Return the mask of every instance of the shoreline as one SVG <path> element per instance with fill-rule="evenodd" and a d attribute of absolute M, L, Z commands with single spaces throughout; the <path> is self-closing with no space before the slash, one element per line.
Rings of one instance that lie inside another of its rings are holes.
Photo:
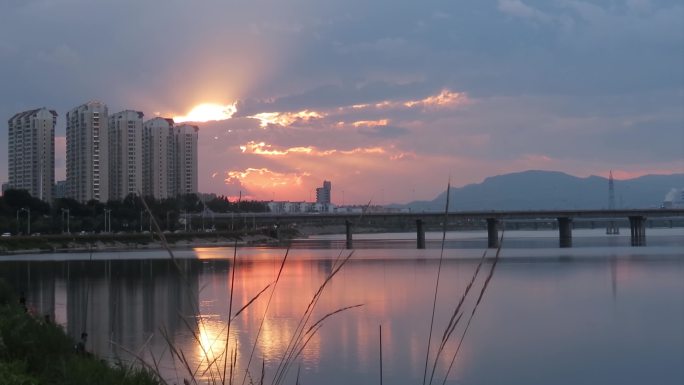
<path fill-rule="evenodd" d="M 111 252 L 159 251 L 167 250 L 158 239 L 143 243 L 115 241 L 106 241 L 99 239 L 95 241 L 86 239 L 71 238 L 65 248 L 63 242 L 54 242 L 43 237 L 29 240 L 41 242 L 42 247 L 9 249 L 0 248 L 0 256 L 6 256 L 61 253 L 69 254 Z M 168 245 L 171 250 L 190 250 L 194 248 L 231 247 L 236 245 L 241 247 L 250 246 L 278 245 L 280 241 L 267 235 L 255 234 L 233 238 L 219 236 L 211 240 L 206 237 L 194 237 L 168 241 Z"/>

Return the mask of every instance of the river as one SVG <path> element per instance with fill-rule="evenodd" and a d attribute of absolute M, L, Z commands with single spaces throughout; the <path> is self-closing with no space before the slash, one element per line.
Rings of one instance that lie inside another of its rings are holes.
<path fill-rule="evenodd" d="M 223 370 L 229 309 L 234 314 L 265 288 L 264 292 L 231 322 L 228 355 L 235 358 L 234 383 L 242 384 L 249 357 L 253 357 L 244 383 L 259 383 L 263 365 L 265 384 L 270 384 L 285 361 L 282 384 L 319 384 L 380 384 L 381 349 L 383 384 L 423 384 L 436 281 L 440 259 L 441 233 L 428 233 L 428 250 L 415 250 L 414 234 L 384 234 L 356 235 L 352 256 L 324 288 L 309 319 L 303 316 L 314 294 L 349 251 L 343 249 L 343 236 L 321 236 L 293 242 L 279 280 L 274 284 L 287 250 L 280 248 L 202 248 L 174 251 L 175 262 L 164 251 L 146 251 L 0 256 L 0 274 L 26 296 L 30 309 L 40 316 L 48 315 L 74 336 L 88 332 L 87 349 L 113 361 L 132 362 L 136 356 L 159 369 L 168 382 L 182 384 L 190 371 L 200 384 L 230 374 L 230 364 Z M 446 384 L 684 384 L 684 231 L 680 229 L 647 229 L 647 247 L 629 247 L 629 235 L 607 236 L 600 230 L 574 231 L 572 249 L 558 249 L 557 231 L 506 232 L 499 260 L 486 290 L 482 291 L 497 250 L 490 250 L 463 305 L 463 313 L 437 361 L 433 383 L 443 383 L 446 369 L 456 356 Z M 448 233 L 441 267 L 427 377 L 429 381 L 440 340 L 465 289 L 476 270 L 487 242 L 484 232 Z M 282 359 L 296 329 L 305 320 L 304 336 L 290 361 Z M 316 333 L 305 334 L 310 326 L 330 312 L 360 304 L 324 319 Z M 187 362 L 187 367 L 172 357 L 169 341 Z M 473 310 L 481 293 L 481 303 Z"/>

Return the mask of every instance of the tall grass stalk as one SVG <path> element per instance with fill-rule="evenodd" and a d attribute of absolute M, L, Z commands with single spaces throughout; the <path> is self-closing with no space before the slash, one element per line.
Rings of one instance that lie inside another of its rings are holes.
<path fill-rule="evenodd" d="M 241 385 L 244 385 L 249 369 L 262 329 L 271 303 L 276 289 L 281 277 L 284 267 L 289 255 L 290 250 L 289 245 L 282 260 L 268 300 L 255 339 L 250 352 L 247 364 L 245 369 L 245 373 L 242 380 Z M 262 360 L 262 373 L 260 383 L 263 383 L 264 377 L 264 363 Z"/>
<path fill-rule="evenodd" d="M 443 224 L 442 238 L 440 255 L 434 294 L 433 303 L 429 333 L 425 361 L 423 380 L 423 385 L 425 385 L 426 381 L 428 365 L 430 354 L 430 349 L 432 342 L 432 337 L 437 299 L 443 259 L 447 227 L 450 196 L 450 179 L 447 186 L 445 212 Z"/>
<path fill-rule="evenodd" d="M 227 352 L 229 347 L 230 335 L 232 320 L 231 313 L 232 315 L 233 298 L 234 290 L 235 274 L 237 266 L 236 262 L 237 258 L 237 242 L 236 242 L 233 253 L 230 285 L 229 306 L 227 328 L 226 340 L 224 352 Z M 224 354 L 224 362 L 222 375 L 222 384 L 225 385 L 226 368 L 228 356 L 227 354 Z M 231 385 L 232 383 L 232 366 L 231 368 Z"/>
<path fill-rule="evenodd" d="M 212 346 L 206 347 L 192 325 L 181 315 L 182 320 L 201 349 L 206 360 L 206 368 L 202 374 L 203 377 L 208 372 L 212 384 L 227 384 L 232 385 L 236 374 L 239 347 L 236 339 L 234 350 L 230 350 L 230 339 L 231 326 L 236 317 L 252 305 L 271 287 L 269 299 L 249 356 L 241 384 L 245 383 L 247 376 L 253 381 L 249 371 L 252 359 L 272 300 L 290 251 L 289 246 L 283 258 L 275 281 L 265 287 L 237 311 L 233 315 L 233 299 L 235 284 L 235 275 L 237 267 L 237 238 L 233 249 L 228 318 L 225 326 L 226 334 L 226 339 L 223 351 L 220 355 L 214 355 Z M 317 303 L 326 287 L 334 277 L 353 255 L 353 250 L 344 258 L 342 250 L 335 260 L 332 270 L 313 296 L 299 322 L 275 372 L 272 384 L 280 384 L 286 377 L 293 363 L 298 359 L 310 340 L 318 331 L 327 319 L 339 313 L 362 306 L 361 304 L 344 307 L 331 311 L 306 328 L 309 322 Z M 169 350 L 174 361 L 178 360 L 182 365 L 193 383 L 197 385 L 197 374 L 203 362 L 198 363 L 197 367 L 193 370 L 183 351 L 176 348 L 167 330 L 162 327 L 161 334 L 169 346 Z M 156 219 L 143 198 L 141 198 L 143 205 L 150 216 L 155 234 L 159 237 L 162 246 L 168 253 L 184 283 L 190 288 L 190 283 L 186 272 L 177 261 Z M 196 314 L 201 327 L 205 327 L 197 300 L 188 294 L 190 302 Z M 261 375 L 258 383 L 263 384 L 265 379 L 265 360 L 262 360 Z M 158 366 L 153 356 L 155 374 L 162 379 Z M 142 358 L 138 357 L 142 364 L 151 368 Z M 298 369 L 296 383 L 299 384 L 300 369 Z M 190 383 L 185 378 L 183 383 Z M 210 354 L 213 358 L 209 359 Z"/>
<path fill-rule="evenodd" d="M 307 307 L 298 324 L 278 365 L 272 384 L 275 385 L 281 384 L 288 372 L 291 366 L 310 339 L 319 328 L 309 327 L 305 334 L 305 329 L 313 313 L 313 311 L 325 288 L 333 278 L 355 253 L 351 250 L 346 257 L 340 258 L 342 254 L 341 251 L 333 265 L 333 269 L 320 286 Z M 313 325 L 318 326 L 325 319 L 332 315 L 358 306 L 354 306 L 340 309 L 328 314 Z"/>
<path fill-rule="evenodd" d="M 383 385 L 383 369 L 382 340 L 382 325 L 379 325 L 379 350 L 380 360 L 379 364 L 380 380 L 380 385 Z"/>
<path fill-rule="evenodd" d="M 447 370 L 442 384 L 444 385 L 453 367 L 453 365 L 459 352 L 474 315 L 482 300 L 492 278 L 497 264 L 499 260 L 500 254 L 502 248 L 505 228 L 506 227 L 502 226 L 502 233 L 495 257 L 487 277 L 482 287 L 475 305 L 472 310 L 465 328 L 460 339 L 456 350 L 453 355 L 449 366 Z"/>
<path fill-rule="evenodd" d="M 429 384 L 433 384 L 432 383 L 440 357 L 448 341 L 463 315 L 461 309 L 473 286 L 474 282 L 475 282 L 487 254 L 487 250 L 485 250 L 482 255 L 475 271 L 472 276 L 450 318 L 449 322 L 446 327 L 444 333 L 434 360 L 430 377 Z"/>

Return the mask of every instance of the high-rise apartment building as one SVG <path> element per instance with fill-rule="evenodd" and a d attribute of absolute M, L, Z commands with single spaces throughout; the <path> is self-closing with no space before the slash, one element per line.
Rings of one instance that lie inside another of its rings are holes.
<path fill-rule="evenodd" d="M 25 111 L 15 114 L 8 122 L 8 160 L 9 188 L 27 190 L 32 196 L 48 202 L 53 198 L 54 172 L 54 134 L 57 117 L 57 113 L 53 110 L 43 108 Z"/>
<path fill-rule="evenodd" d="M 179 195 L 198 192 L 198 155 L 197 151 L 198 133 L 198 126 L 183 124 L 176 126 L 172 119 L 157 117 L 144 122 L 143 131 L 143 194 L 147 196 L 153 196 L 158 199 L 175 197 Z"/>
<path fill-rule="evenodd" d="M 158 199 L 176 197 L 176 173 L 174 127 L 174 121 L 171 119 L 156 117 L 145 122 L 143 126 L 143 196 L 152 196 Z"/>
<path fill-rule="evenodd" d="M 143 190 L 143 118 L 144 114 L 138 111 L 126 110 L 108 116 L 108 127 L 109 179 L 109 199 L 116 200 L 122 200 L 131 193 L 140 194 Z"/>
<path fill-rule="evenodd" d="M 324 181 L 323 186 L 316 189 L 316 203 L 325 204 L 330 204 L 331 202 L 331 182 L 329 181 Z"/>
<path fill-rule="evenodd" d="M 176 147 L 176 167 L 177 171 L 176 184 L 176 194 L 182 194 L 198 193 L 198 161 L 197 144 L 199 127 L 192 125 L 182 124 L 174 128 Z"/>
<path fill-rule="evenodd" d="M 109 199 L 109 192 L 108 121 L 108 113 L 107 106 L 102 102 L 92 101 L 75 108 L 68 112 L 66 116 L 67 162 L 67 196 L 82 202 L 93 200 L 105 202 Z"/>

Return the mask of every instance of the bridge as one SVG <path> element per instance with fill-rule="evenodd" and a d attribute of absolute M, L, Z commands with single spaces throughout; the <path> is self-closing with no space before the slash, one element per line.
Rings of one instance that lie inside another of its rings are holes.
<path fill-rule="evenodd" d="M 629 219 L 632 246 L 644 246 L 646 242 L 646 218 L 684 219 L 684 209 L 623 209 L 619 210 L 542 210 L 520 211 L 459 211 L 446 213 L 432 212 L 370 213 L 359 214 L 343 213 L 307 213 L 289 214 L 267 213 L 237 213 L 213 214 L 215 218 L 225 218 L 257 224 L 277 227 L 290 224 L 327 225 L 345 225 L 347 248 L 352 248 L 353 227 L 362 223 L 371 225 L 381 223 L 415 223 L 417 248 L 425 248 L 425 222 L 438 223 L 457 221 L 487 221 L 488 247 L 497 248 L 499 243 L 499 229 L 503 221 L 516 220 L 545 221 L 551 220 L 556 221 L 559 234 L 559 247 L 572 247 L 572 224 L 574 219 L 606 220 Z"/>

